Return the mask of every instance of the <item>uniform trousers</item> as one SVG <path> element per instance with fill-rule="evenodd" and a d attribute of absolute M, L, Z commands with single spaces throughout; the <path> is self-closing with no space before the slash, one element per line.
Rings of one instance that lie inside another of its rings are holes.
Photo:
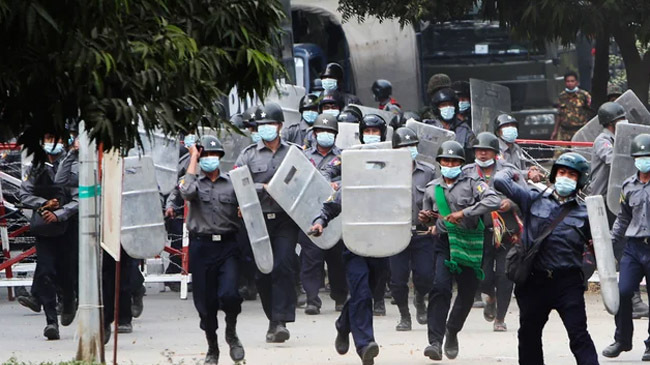
<path fill-rule="evenodd" d="M 493 232 L 488 232 L 484 244 L 483 269 L 486 278 L 480 284 L 482 292 L 496 300 L 496 319 L 500 321 L 504 321 L 512 297 L 512 293 L 514 285 L 506 276 L 505 267 L 506 257 L 511 245 L 504 242 L 499 247 L 495 247 L 493 243 Z"/>
<path fill-rule="evenodd" d="M 130 324 L 132 321 L 132 312 L 131 308 L 132 298 L 132 294 L 136 288 L 142 285 L 141 274 L 139 274 L 138 265 L 139 261 L 131 257 L 121 248 L 120 263 L 119 313 L 118 324 Z M 116 263 L 112 256 L 103 251 L 102 260 L 102 280 L 103 286 L 102 290 L 104 309 L 104 325 L 108 327 L 114 320 L 115 288 L 115 283 Z M 134 274 L 138 271 L 139 278 Z"/>
<path fill-rule="evenodd" d="M 398 307 L 407 307 L 409 291 L 408 284 L 409 277 L 411 272 L 413 273 L 413 282 L 415 289 L 418 293 L 429 293 L 433 284 L 434 270 L 432 264 L 434 253 L 433 245 L 434 243 L 432 235 L 424 235 L 422 236 L 413 236 L 409 244 L 406 249 L 390 258 L 391 277 L 390 282 L 392 296 Z"/>
<path fill-rule="evenodd" d="M 344 246 L 341 240 L 333 247 L 327 250 L 323 250 L 317 246 L 301 231 L 299 234 L 299 242 L 301 246 L 301 281 L 307 297 L 307 304 L 316 306 L 320 308 L 322 304 L 318 294 L 321 287 L 324 281 L 324 265 L 326 262 L 328 268 L 327 272 L 331 290 L 330 295 L 332 299 L 338 302 L 343 302 L 347 297 L 348 291 L 342 254 Z"/>
<path fill-rule="evenodd" d="M 624 251 L 620 264 L 619 288 L 620 300 L 619 310 L 615 317 L 616 325 L 615 340 L 626 346 L 632 346 L 633 326 L 632 314 L 633 312 L 632 299 L 634 292 L 638 290 L 639 284 L 643 277 L 650 278 L 650 244 L 646 243 L 642 240 L 633 238 L 629 238 Z M 650 337 L 645 341 L 646 346 L 650 346 Z M 650 336 L 650 323 L 648 332 Z"/>

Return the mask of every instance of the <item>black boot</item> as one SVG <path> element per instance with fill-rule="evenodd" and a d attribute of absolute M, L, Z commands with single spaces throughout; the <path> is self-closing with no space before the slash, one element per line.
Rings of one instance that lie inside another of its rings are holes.
<path fill-rule="evenodd" d="M 229 345 L 230 349 L 229 353 L 232 360 L 236 362 L 243 360 L 245 356 L 245 352 L 242 344 L 237 335 L 236 330 L 236 318 L 232 318 L 226 317 L 226 329 L 225 333 L 226 337 L 226 341 Z"/>
<path fill-rule="evenodd" d="M 363 365 L 374 365 L 374 358 L 378 356 L 379 352 L 379 348 L 378 344 L 374 342 L 371 342 L 363 348 L 360 355 L 362 362 Z"/>
<path fill-rule="evenodd" d="M 28 296 L 19 296 L 17 299 L 18 303 L 25 307 L 29 308 L 31 310 L 38 313 L 41 311 L 41 302 L 35 297 L 30 294 L 26 295 Z"/>
<path fill-rule="evenodd" d="M 633 319 L 639 319 L 643 317 L 648 317 L 649 315 L 649 309 L 648 305 L 643 302 L 639 291 L 636 291 L 633 296 L 632 298 L 633 312 Z"/>
<path fill-rule="evenodd" d="M 339 330 L 338 323 L 337 325 L 338 319 L 335 323 L 335 326 L 337 331 L 337 335 L 335 341 L 335 348 L 338 354 L 343 355 L 347 353 L 349 349 L 350 344 L 349 341 L 349 333 L 344 333 Z"/>
<path fill-rule="evenodd" d="M 204 365 L 218 365 L 219 353 L 217 334 L 211 335 L 206 335 L 207 342 L 209 347 L 204 361 Z"/>
<path fill-rule="evenodd" d="M 396 327 L 396 331 L 409 331 L 412 329 L 412 325 L 411 318 L 408 306 L 404 306 L 400 306 L 399 308 L 400 314 L 400 320 Z"/>
<path fill-rule="evenodd" d="M 44 336 L 49 340 L 58 340 L 60 339 L 59 330 L 58 324 L 54 323 L 51 323 L 46 326 L 44 330 Z"/>
<path fill-rule="evenodd" d="M 283 322 L 275 321 L 270 321 L 269 328 L 266 335 L 266 343 L 282 343 L 290 338 L 290 333 L 286 326 Z"/>
<path fill-rule="evenodd" d="M 632 346 L 624 345 L 623 344 L 618 342 L 614 342 L 614 343 L 605 348 L 602 352 L 602 355 L 609 358 L 614 358 L 619 356 L 621 352 L 628 351 L 632 350 Z"/>
<path fill-rule="evenodd" d="M 457 333 L 453 333 L 447 330 L 445 335 L 444 352 L 448 359 L 454 360 L 458 356 L 459 348 Z"/>
<path fill-rule="evenodd" d="M 642 357 L 642 361 L 650 361 L 650 346 L 646 345 L 646 348 Z"/>
<path fill-rule="evenodd" d="M 385 316 L 386 314 L 386 310 L 385 303 L 384 299 L 379 300 L 374 302 L 373 313 L 374 316 Z"/>
<path fill-rule="evenodd" d="M 425 302 L 425 298 L 423 294 L 421 294 L 416 291 L 413 301 L 413 303 L 416 309 L 416 319 L 419 324 L 423 325 L 427 325 L 427 306 Z"/>
<path fill-rule="evenodd" d="M 432 360 L 442 360 L 442 351 L 440 343 L 434 342 L 425 348 L 424 352 L 424 356 L 428 357 Z"/>
<path fill-rule="evenodd" d="M 63 308 L 61 316 L 61 324 L 62 326 L 66 326 L 70 325 L 73 321 L 76 315 L 77 309 L 77 304 L 76 300 L 71 303 L 64 303 Z"/>
<path fill-rule="evenodd" d="M 132 296 L 132 303 L 131 307 L 132 313 L 133 318 L 137 318 L 142 314 L 143 310 L 143 298 L 146 292 L 146 288 L 142 285 L 141 287 L 137 289 L 135 293 Z"/>

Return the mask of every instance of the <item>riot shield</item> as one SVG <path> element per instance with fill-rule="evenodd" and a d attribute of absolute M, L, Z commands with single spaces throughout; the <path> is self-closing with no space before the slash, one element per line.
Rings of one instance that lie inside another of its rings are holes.
<path fill-rule="evenodd" d="M 511 112 L 511 106 L 510 89 L 505 86 L 476 79 L 470 79 L 471 108 L 472 122 L 472 129 L 475 134 L 487 131 L 494 132 L 494 120 L 499 114 Z"/>
<path fill-rule="evenodd" d="M 329 183 L 300 150 L 292 147 L 268 184 L 267 191 L 271 196 L 295 222 L 303 232 L 308 233 L 313 221 L 320 213 L 322 203 L 328 199 L 334 192 Z M 327 250 L 334 246 L 342 237 L 340 216 L 331 221 L 320 237 L 307 236 L 320 248 Z"/>
<path fill-rule="evenodd" d="M 632 90 L 628 90 L 615 100 L 615 101 L 623 106 L 626 111 L 626 116 L 629 122 L 630 123 L 646 125 L 650 125 L 650 113 Z M 572 138 L 572 141 L 577 142 L 593 142 L 602 131 L 603 127 L 600 125 L 597 115 L 584 126 L 577 131 Z"/>
<path fill-rule="evenodd" d="M 274 102 L 278 104 L 282 107 L 285 121 L 284 123 L 284 127 L 288 127 L 289 125 L 299 123 L 301 119 L 301 114 L 298 109 L 300 103 L 300 99 L 307 93 L 304 87 L 289 84 L 277 83 L 277 89 L 273 89 L 269 95 L 265 98 L 264 103 Z"/>
<path fill-rule="evenodd" d="M 411 194 L 412 172 L 412 162 L 409 151 L 402 149 L 376 151 L 370 150 L 347 150 L 342 153 L 342 181 L 341 185 L 343 240 L 348 249 L 357 255 L 369 257 L 387 257 L 397 254 L 408 246 L 411 236 L 411 220 L 412 198 Z"/>
<path fill-rule="evenodd" d="M 336 138 L 335 145 L 341 149 L 346 149 L 361 144 L 359 137 L 359 124 L 355 123 L 339 122 L 338 125 L 338 129 L 339 131 Z M 386 141 L 391 141 L 393 132 L 393 128 L 387 125 L 387 132 Z"/>
<path fill-rule="evenodd" d="M 154 173 L 155 169 L 153 160 L 150 156 L 138 157 L 137 156 L 125 157 L 123 162 L 124 170 L 122 193 L 121 216 L 121 243 L 126 253 L 133 258 L 140 259 L 153 258 L 162 252 L 168 239 L 161 207 L 159 191 Z"/>
<path fill-rule="evenodd" d="M 175 139 L 167 137 L 160 131 L 154 131 L 148 136 L 144 130 L 139 128 L 139 133 L 143 147 L 143 151 L 138 148 L 133 148 L 128 152 L 128 156 L 151 156 L 155 167 L 155 176 L 160 192 L 164 195 L 168 195 L 176 185 L 178 177 L 177 172 L 179 151 L 179 142 Z"/>
<path fill-rule="evenodd" d="M 650 133 L 650 126 L 637 124 L 622 124 L 618 123 L 616 129 L 614 147 L 614 153 L 610 169 L 610 174 L 608 182 L 607 201 L 608 210 L 617 215 L 620 210 L 620 201 L 621 189 L 623 182 L 637 171 L 634 165 L 634 158 L 630 156 L 631 142 L 636 135 L 644 133 Z"/>
<path fill-rule="evenodd" d="M 392 142 L 384 141 L 386 142 L 381 142 L 369 144 L 362 144 L 354 145 L 348 148 L 350 150 L 375 150 L 392 149 Z"/>
<path fill-rule="evenodd" d="M 273 268 L 273 253 L 270 238 L 267 230 L 260 203 L 250 171 L 247 165 L 233 170 L 230 173 L 231 180 L 234 188 L 250 242 L 254 258 L 257 266 L 260 271 L 265 274 L 269 274 Z"/>
<path fill-rule="evenodd" d="M 585 199 L 593 242 L 600 285 L 601 292 L 604 304 L 608 312 L 615 316 L 619 307 L 619 292 L 616 269 L 616 260 L 614 255 L 606 209 L 602 196 L 598 195 L 596 196 L 590 196 Z"/>
<path fill-rule="evenodd" d="M 438 149 L 441 144 L 446 141 L 455 139 L 455 133 L 451 131 L 431 125 L 419 122 L 412 119 L 409 119 L 406 123 L 406 127 L 410 128 L 416 132 L 419 142 L 417 147 L 418 151 L 418 160 L 434 164 Z"/>
<path fill-rule="evenodd" d="M 364 116 L 368 114 L 375 114 L 381 116 L 385 121 L 387 125 L 389 124 L 392 119 L 395 115 L 394 113 L 366 106 L 354 104 L 349 104 L 358 108 L 359 108 L 363 115 Z"/>

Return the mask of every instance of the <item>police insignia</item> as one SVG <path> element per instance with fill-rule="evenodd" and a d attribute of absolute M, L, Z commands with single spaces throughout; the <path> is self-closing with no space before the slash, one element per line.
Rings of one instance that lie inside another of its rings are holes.
<path fill-rule="evenodd" d="M 483 193 L 488 187 L 485 183 L 480 183 L 477 187 L 477 189 L 479 193 Z"/>

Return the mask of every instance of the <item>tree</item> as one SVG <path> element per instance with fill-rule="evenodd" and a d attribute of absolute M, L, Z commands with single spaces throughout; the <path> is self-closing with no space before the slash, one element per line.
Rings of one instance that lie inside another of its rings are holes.
<path fill-rule="evenodd" d="M 0 0 L 0 137 L 16 136 L 37 159 L 44 157 L 40 144 L 43 132 L 48 131 L 64 135 L 66 121 L 84 120 L 92 138 L 103 143 L 104 149 L 119 148 L 124 150 L 139 144 L 138 121 L 149 131 L 159 128 L 168 135 L 190 130 L 201 119 L 213 126 L 223 126 L 224 120 L 205 116 L 218 116 L 221 109 L 216 102 L 236 84 L 241 95 L 254 92 L 262 96 L 274 87 L 276 78 L 285 71 L 272 53 L 278 46 L 280 23 L 285 16 L 279 0 L 181 0 L 123 0 L 101 1 L 63 0 L 54 2 L 38 0 Z"/>

